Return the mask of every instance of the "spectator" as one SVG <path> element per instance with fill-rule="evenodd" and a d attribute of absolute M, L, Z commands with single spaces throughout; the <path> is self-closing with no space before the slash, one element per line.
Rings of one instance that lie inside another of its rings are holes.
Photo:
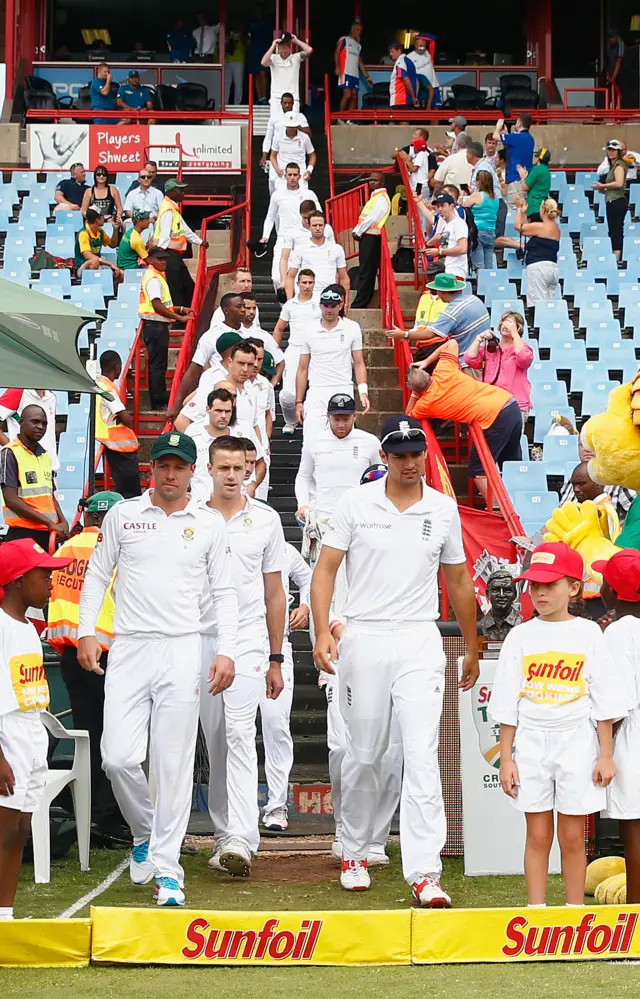
<path fill-rule="evenodd" d="M 494 194 L 497 199 L 502 197 L 500 182 L 493 166 L 489 160 L 484 155 L 484 151 L 480 142 L 472 141 L 469 145 L 466 151 L 467 159 L 472 168 L 469 184 L 469 188 L 473 192 L 478 190 L 477 176 L 480 171 L 488 172 L 491 176 L 492 180 Z"/>
<path fill-rule="evenodd" d="M 434 195 L 433 204 L 444 219 L 444 226 L 442 231 L 427 241 L 427 252 L 428 256 L 444 260 L 445 272 L 466 280 L 469 270 L 469 231 L 467 223 L 459 215 L 453 197 L 444 191 Z"/>
<path fill-rule="evenodd" d="M 271 92 L 270 97 L 271 117 L 279 117 L 281 113 L 281 99 L 284 94 L 292 93 L 294 102 L 293 111 L 300 112 L 300 74 L 302 62 L 311 55 L 313 51 L 312 47 L 288 32 L 284 32 L 279 38 L 274 40 L 263 56 L 260 64 L 266 68 L 270 68 L 271 76 Z M 297 45 L 301 51 L 293 53 L 292 44 Z"/>
<path fill-rule="evenodd" d="M 168 252 L 168 262 L 166 266 L 167 281 L 171 290 L 171 296 L 176 305 L 184 306 L 190 309 L 194 288 L 194 282 L 184 263 L 183 258 L 189 243 L 208 248 L 208 243 L 190 229 L 184 221 L 180 207 L 185 195 L 186 184 L 172 179 L 165 182 L 165 195 L 160 207 L 154 231 L 153 241 L 158 247 Z"/>
<path fill-rule="evenodd" d="M 484 146 L 484 156 L 491 164 L 494 170 L 497 170 L 498 166 L 498 158 L 497 153 L 498 141 L 493 132 L 490 132 L 485 135 Z"/>
<path fill-rule="evenodd" d="M 448 120 L 452 127 L 446 134 L 448 140 L 445 144 L 445 149 L 451 156 L 463 148 L 467 148 L 468 144 L 461 144 L 461 137 L 464 136 L 471 141 L 471 138 L 466 131 L 467 125 L 467 119 L 462 115 L 458 115 Z"/>
<path fill-rule="evenodd" d="M 92 208 L 88 208 L 85 217 L 85 226 L 76 234 L 74 260 L 77 276 L 85 270 L 97 269 L 102 266 L 109 267 L 113 272 L 115 281 L 121 281 L 123 276 L 122 271 L 112 262 L 101 257 L 102 246 L 117 248 L 119 240 L 119 226 L 114 223 L 113 236 L 107 235 L 103 229 L 104 218 L 99 212 Z"/>
<path fill-rule="evenodd" d="M 452 338 L 458 342 L 461 355 L 468 349 L 477 334 L 491 329 L 489 314 L 482 300 L 472 294 L 462 294 L 466 287 L 465 282 L 452 274 L 436 274 L 435 280 L 427 284 L 427 289 L 436 292 L 445 303 L 445 307 L 436 319 L 429 322 L 427 326 L 416 325 L 413 329 L 405 331 L 395 327 L 385 333 L 395 339 L 406 339 L 413 343 L 427 342 L 432 339 Z"/>
<path fill-rule="evenodd" d="M 430 289 L 428 284 L 420 298 L 416 311 L 413 330 L 415 330 L 427 327 L 439 317 L 446 307 L 446 302 L 435 292 Z M 430 277 L 436 276 L 432 273 Z"/>
<path fill-rule="evenodd" d="M 363 208 L 353 232 L 353 237 L 359 245 L 359 269 L 357 291 L 352 305 L 353 309 L 367 309 L 373 296 L 381 257 L 381 237 L 391 210 L 390 199 L 386 189 L 384 175 L 376 170 L 369 176 L 369 185 L 371 196 Z"/>
<path fill-rule="evenodd" d="M 557 261 L 560 237 L 560 230 L 556 220 L 561 212 L 555 199 L 548 198 L 540 204 L 540 222 L 526 222 L 526 203 L 519 197 L 514 226 L 526 238 L 525 259 L 527 278 L 527 307 L 532 307 L 537 301 L 554 300 L 559 280 L 559 271 Z"/>
<path fill-rule="evenodd" d="M 609 235 L 615 257 L 621 259 L 623 240 L 624 221 L 628 208 L 628 200 L 626 188 L 626 182 L 628 166 L 624 158 L 624 151 L 623 144 L 618 140 L 614 139 L 607 142 L 606 153 L 609 163 L 609 169 L 604 180 L 594 183 L 594 189 L 605 193 L 606 211 Z"/>
<path fill-rule="evenodd" d="M 460 135 L 458 142 L 458 148 L 456 152 L 446 157 L 438 167 L 433 178 L 433 189 L 437 190 L 451 183 L 460 189 L 469 186 L 473 169 L 467 158 L 467 150 L 471 143 L 469 136 L 465 133 Z"/>
<path fill-rule="evenodd" d="M 513 395 L 496 385 L 485 384 L 470 378 L 461 372 L 458 360 L 458 344 L 451 340 L 435 347 L 428 357 L 409 368 L 407 383 L 412 392 L 405 411 L 415 419 L 436 418 L 463 423 L 480 425 L 485 434 L 486 442 L 493 457 L 501 470 L 505 461 L 520 461 L 522 457 L 521 447 L 522 421 L 519 407 Z M 473 447 L 469 461 L 469 473 L 484 499 L 487 495 L 487 479 L 477 453 Z M 426 367 L 432 368 L 427 374 Z"/>
<path fill-rule="evenodd" d="M 523 340 L 524 324 L 523 318 L 519 313 L 505 312 L 502 316 L 498 325 L 499 341 L 493 331 L 489 330 L 477 335 L 463 357 L 471 369 L 481 371 L 481 380 L 492 385 L 497 385 L 512 394 L 516 400 L 522 413 L 523 429 L 531 407 L 531 386 L 526 372 L 535 358 L 530 345 Z"/>
<path fill-rule="evenodd" d="M 168 251 L 155 247 L 148 253 L 148 268 L 142 279 L 138 314 L 142 324 L 142 338 L 148 353 L 148 369 L 149 391 L 151 406 L 153 410 L 164 410 L 167 405 L 166 375 L 168 363 L 169 325 L 176 322 L 182 324 L 195 317 L 189 308 L 173 305 L 169 286 L 165 276 L 169 258 Z"/>
<path fill-rule="evenodd" d="M 410 146 L 395 151 L 395 157 L 404 161 L 410 176 L 411 190 L 419 195 L 423 192 L 427 193 L 437 168 L 437 163 L 435 155 L 428 147 L 429 132 L 423 128 L 416 128 L 413 134 Z"/>
<path fill-rule="evenodd" d="M 625 46 L 620 35 L 619 30 L 615 27 L 611 27 L 607 33 L 607 41 L 605 61 L 606 65 L 606 77 L 609 84 L 614 84 L 619 87 L 620 83 L 619 79 L 622 68 L 625 51 Z"/>
<path fill-rule="evenodd" d="M 98 67 L 96 77 L 91 81 L 90 88 L 91 110 L 106 111 L 117 111 L 117 85 L 113 85 L 112 73 L 108 64 L 103 62 Z M 94 124 L 115 124 L 114 119 L 104 118 L 94 118 Z"/>
<path fill-rule="evenodd" d="M 271 149 L 270 162 L 272 168 L 278 179 L 283 179 L 286 167 L 291 163 L 297 164 L 301 174 L 301 184 L 309 184 L 317 159 L 314 147 L 308 134 L 301 130 L 302 120 L 296 112 L 292 111 L 285 114 L 283 121 L 284 128 L 275 131 Z"/>
<path fill-rule="evenodd" d="M 509 207 L 515 207 L 516 197 L 521 197 L 523 193 L 522 182 L 519 177 L 518 166 L 523 166 L 527 171 L 531 168 L 534 149 L 534 140 L 529 131 L 532 123 L 532 116 L 524 111 L 518 117 L 511 133 L 504 131 L 504 118 L 497 122 L 494 135 L 497 141 L 501 139 L 506 150 L 506 169 L 507 197 Z"/>
<path fill-rule="evenodd" d="M 210 25 L 208 15 L 203 12 L 199 12 L 197 16 L 197 28 L 192 32 L 195 43 L 195 49 L 194 56 L 207 62 L 215 62 L 214 57 L 219 38 L 220 24 Z"/>
<path fill-rule="evenodd" d="M 182 17 L 177 17 L 174 22 L 172 30 L 166 36 L 166 41 L 171 57 L 171 62 L 187 62 L 196 48 L 196 41 L 192 34 L 185 29 L 185 24 Z"/>
<path fill-rule="evenodd" d="M 122 217 L 122 204 L 120 194 L 116 186 L 109 185 L 107 168 L 103 166 L 97 166 L 94 172 L 94 185 L 85 191 L 82 204 L 82 212 L 85 218 L 89 207 L 101 215 L 104 221 L 113 221 L 118 224 Z"/>
<path fill-rule="evenodd" d="M 390 105 L 391 109 L 405 110 L 412 107 L 418 107 L 417 88 L 417 78 L 415 64 L 404 53 L 402 46 L 398 43 L 392 42 L 389 47 L 389 53 L 394 62 L 390 77 Z"/>
<path fill-rule="evenodd" d="M 162 194 L 164 193 L 164 182 L 158 177 L 157 162 L 148 160 L 144 165 L 143 172 L 149 175 L 151 179 L 151 187 L 157 190 Z M 126 193 L 126 196 L 140 187 L 140 177 L 138 180 L 132 182 Z"/>
<path fill-rule="evenodd" d="M 100 361 L 101 374 L 95 380 L 100 387 L 114 398 L 108 400 L 102 396 L 97 400 L 95 437 L 97 442 L 103 445 L 105 458 L 117 492 L 127 499 L 141 495 L 141 489 L 138 462 L 139 443 L 134 429 L 134 421 L 121 397 L 117 382 L 122 374 L 122 359 L 116 351 L 108 350 L 101 354 Z"/>
<path fill-rule="evenodd" d="M 581 461 L 562 485 L 559 497 L 559 506 L 569 502 L 583 502 L 587 500 L 594 500 L 602 494 L 607 495 L 614 507 L 621 525 L 625 524 L 627 516 L 638 495 L 636 491 L 625 487 L 617 486 L 603 486 L 593 480 L 589 474 L 589 466 L 588 459 L 580 453 Z M 569 435 L 578 436 L 578 432 L 566 417 L 558 421 L 564 428 L 569 430 Z M 635 543 L 629 547 L 639 547 Z"/>
<path fill-rule="evenodd" d="M 262 55 L 270 45 L 273 37 L 273 17 L 265 16 L 264 7 L 260 2 L 253 6 L 252 19 L 249 23 L 248 34 L 250 43 L 248 73 L 253 76 L 256 93 L 257 103 L 261 105 L 267 104 L 267 87 L 268 81 L 266 69 L 261 62 Z"/>
<path fill-rule="evenodd" d="M 475 176 L 474 181 L 476 188 L 471 195 L 462 198 L 462 207 L 470 209 L 477 229 L 478 239 L 476 247 L 471 249 L 471 263 L 476 270 L 484 268 L 491 269 L 494 265 L 494 250 L 496 239 L 496 231 L 500 198 L 496 194 L 496 188 L 497 178 L 487 170 L 480 170 Z"/>
<path fill-rule="evenodd" d="M 19 419 L 24 409 L 29 405 L 37 405 L 43 409 L 47 418 L 47 426 L 46 431 L 40 442 L 51 457 L 52 471 L 57 471 L 59 467 L 59 461 L 57 453 L 56 428 L 56 398 L 55 393 L 48 390 L 14 389 L 9 389 L 0 394 L 0 420 L 6 425 L 6 434 L 0 430 L 0 446 L 5 446 L 17 437 L 20 430 Z"/>
<path fill-rule="evenodd" d="M 45 436 L 47 429 L 47 415 L 40 405 L 31 404 L 23 409 L 20 419 L 20 428 L 17 437 L 0 451 L 0 486 L 3 496 L 3 517 L 8 529 L 3 540 L 10 541 L 28 538 L 39 544 L 44 550 L 48 550 L 49 531 L 63 536 L 68 534 L 69 527 L 55 498 L 51 455 L 40 443 Z"/>
<path fill-rule="evenodd" d="M 293 299 L 296 289 L 296 278 L 300 269 L 309 269 L 314 272 L 315 279 L 314 296 L 316 301 L 320 301 L 320 296 L 325 287 L 339 282 L 344 288 L 347 304 L 349 300 L 350 285 L 344 250 L 340 244 L 324 236 L 325 220 L 322 212 L 316 211 L 310 216 L 310 240 L 296 250 L 290 255 L 285 285 L 287 300 Z"/>
<path fill-rule="evenodd" d="M 59 182 L 54 193 L 55 208 L 54 213 L 60 211 L 80 211 L 82 206 L 84 194 L 87 189 L 85 167 L 80 163 L 73 163 L 70 169 L 70 178 Z"/>
<path fill-rule="evenodd" d="M 342 91 L 340 106 L 340 111 L 353 110 L 357 109 L 358 94 L 360 83 L 360 75 L 364 76 L 369 86 L 373 87 L 373 82 L 367 71 L 361 56 L 362 47 L 360 41 L 363 29 L 360 21 L 355 21 L 351 26 L 349 35 L 343 36 L 338 40 L 335 52 L 335 73 L 338 79 L 338 86 Z"/>
<path fill-rule="evenodd" d="M 417 82 L 417 95 L 421 106 L 431 111 L 436 90 L 439 84 L 427 46 L 429 36 L 419 33 L 414 38 L 414 49 L 407 55 L 407 59 L 413 62 L 416 70 Z"/>
<path fill-rule="evenodd" d="M 129 70 L 127 83 L 120 84 L 117 96 L 117 107 L 126 110 L 153 110 L 153 102 L 151 93 L 145 86 L 141 86 L 140 79 L 140 72 L 136 69 Z M 120 124 L 127 124 L 132 123 L 132 119 L 126 118 Z M 152 120 L 148 120 L 147 124 L 152 124 Z"/>
<path fill-rule="evenodd" d="M 231 91 L 233 86 L 233 104 L 238 105 L 242 103 L 246 54 L 246 40 L 242 24 L 237 20 L 233 20 L 225 36 L 225 105 L 231 105 Z"/>
<path fill-rule="evenodd" d="M 147 213 L 154 221 L 157 217 L 163 200 L 163 195 L 159 189 L 152 186 L 152 178 L 146 166 L 139 174 L 139 184 L 132 187 L 125 198 L 123 216 L 131 219 L 134 213 Z"/>
<path fill-rule="evenodd" d="M 151 223 L 150 213 L 134 210 L 131 219 L 133 224 L 123 235 L 118 246 L 117 257 L 118 266 L 124 271 L 138 268 L 144 265 L 148 252 L 141 234 L 148 229 Z"/>
<path fill-rule="evenodd" d="M 550 151 L 544 147 L 534 151 L 534 164 L 530 171 L 518 164 L 518 173 L 522 182 L 527 202 L 527 217 L 529 222 L 541 222 L 540 211 L 540 204 L 549 197 L 551 180 L 549 166 L 551 155 Z"/>

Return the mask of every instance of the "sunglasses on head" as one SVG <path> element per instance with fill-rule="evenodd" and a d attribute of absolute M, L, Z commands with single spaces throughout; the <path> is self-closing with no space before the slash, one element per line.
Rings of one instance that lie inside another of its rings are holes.
<path fill-rule="evenodd" d="M 334 304 L 342 301 L 342 296 L 337 292 L 323 292 L 320 299 L 321 304 L 329 305 L 330 304 Z"/>
<path fill-rule="evenodd" d="M 422 428 L 408 427 L 403 430 L 395 430 L 387 434 L 381 441 L 381 447 L 387 442 L 399 442 L 408 439 L 420 439 L 426 441 L 426 437 Z"/>

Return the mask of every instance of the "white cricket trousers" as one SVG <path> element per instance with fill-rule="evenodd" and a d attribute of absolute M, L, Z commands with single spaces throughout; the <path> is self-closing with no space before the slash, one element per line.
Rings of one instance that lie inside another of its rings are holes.
<path fill-rule="evenodd" d="M 307 444 L 314 440 L 317 435 L 328 427 L 327 406 L 329 400 L 335 393 L 344 393 L 353 397 L 354 387 L 352 383 L 344 383 L 331 386 L 325 386 L 317 388 L 310 387 L 307 392 L 304 407 L 303 440 Z"/>
<path fill-rule="evenodd" d="M 208 689 L 208 674 L 216 655 L 217 639 L 203 633 L 200 705 L 200 719 L 208 750 L 210 770 L 208 806 L 216 840 L 222 842 L 233 836 L 244 840 L 252 853 L 256 853 L 259 845 L 258 764 L 256 745 L 256 720 L 261 692 L 266 685 L 264 675 L 246 676 L 237 674 L 231 686 L 220 694 L 212 695 Z"/>
<path fill-rule="evenodd" d="M 282 666 L 284 689 L 276 700 L 267 698 L 266 682 L 263 686 L 260 697 L 261 723 L 265 757 L 265 769 L 268 791 L 268 800 L 264 812 L 265 817 L 275 810 L 287 807 L 289 780 L 294 758 L 293 743 L 290 728 L 290 718 L 294 688 L 294 672 L 292 648 L 289 640 L 283 640 L 282 651 L 285 660 Z"/>
<path fill-rule="evenodd" d="M 267 465 L 264 479 L 257 488 L 255 494 L 255 498 L 267 502 L 269 495 L 270 469 L 271 459 L 268 453 L 265 457 L 266 465 Z"/>
<path fill-rule="evenodd" d="M 410 884 L 427 874 L 441 874 L 440 854 L 446 839 L 446 824 L 438 760 L 438 743 L 445 679 L 445 657 L 439 632 L 434 622 L 395 625 L 368 621 L 348 624 L 340 643 L 340 704 L 347 731 L 347 745 L 342 770 L 342 842 L 345 859 L 364 860 L 371 845 L 382 779 L 382 759 L 389 746 L 392 714 L 396 713 L 402 745 L 404 764 L 400 809 L 400 838 L 404 878 Z"/>
<path fill-rule="evenodd" d="M 238 105 L 242 103 L 244 72 L 244 62 L 226 62 L 225 64 L 225 105 L 227 106 L 232 103 L 230 98 L 232 86 L 233 86 L 234 95 L 233 104 Z"/>
<path fill-rule="evenodd" d="M 274 291 L 278 291 L 283 285 L 280 273 L 280 262 L 284 244 L 284 240 L 282 236 L 278 236 L 274 245 L 272 263 L 271 275 L 274 287 Z"/>
<path fill-rule="evenodd" d="M 115 798 L 132 832 L 135 845 L 150 839 L 149 854 L 156 877 L 169 876 L 184 886 L 184 872 L 180 864 L 180 849 L 187 829 L 192 799 L 194 759 L 198 724 L 201 642 L 199 633 L 175 637 L 143 638 L 117 638 L 110 650 L 105 682 L 104 725 L 101 747 L 103 767 L 111 782 Z M 149 751 L 152 756 L 156 789 L 155 808 L 151 801 L 147 779 L 142 767 Z"/>
<path fill-rule="evenodd" d="M 300 345 L 289 343 L 284 353 L 285 359 L 285 365 L 279 399 L 283 415 L 286 423 L 292 425 L 297 425 L 296 406 L 296 379 L 300 356 Z"/>

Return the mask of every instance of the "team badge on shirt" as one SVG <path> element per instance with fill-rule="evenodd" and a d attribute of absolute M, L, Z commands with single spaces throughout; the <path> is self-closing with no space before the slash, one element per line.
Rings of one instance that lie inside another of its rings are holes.
<path fill-rule="evenodd" d="M 191 527 L 185 527 L 182 532 L 182 536 L 184 540 L 192 540 L 195 535 L 195 530 Z"/>
<path fill-rule="evenodd" d="M 245 516 L 243 520 L 243 523 L 246 528 L 250 528 L 252 526 L 253 522 L 251 517 L 247 516 Z"/>
<path fill-rule="evenodd" d="M 432 521 L 428 518 L 424 518 L 422 525 L 421 536 L 423 540 L 427 540 L 430 538 L 432 530 Z"/>

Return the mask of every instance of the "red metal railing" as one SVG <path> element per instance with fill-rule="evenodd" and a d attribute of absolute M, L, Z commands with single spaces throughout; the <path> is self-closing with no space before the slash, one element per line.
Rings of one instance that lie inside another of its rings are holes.
<path fill-rule="evenodd" d="M 324 84 L 325 99 L 324 106 L 324 119 L 328 158 L 330 192 L 331 198 L 335 198 L 335 183 L 333 165 L 333 153 L 331 124 L 330 83 L 329 75 L 325 73 Z"/>
<path fill-rule="evenodd" d="M 327 220 L 334 230 L 336 240 L 343 246 L 347 259 L 358 257 L 358 245 L 352 234 L 353 229 L 357 222 L 362 208 L 369 197 L 369 184 L 362 184 L 358 186 L 327 199 L 325 203 L 325 213 Z"/>
<path fill-rule="evenodd" d="M 509 120 L 515 120 L 520 113 L 530 114 L 534 124 L 544 124 L 556 121 L 582 123 L 607 123 L 620 120 L 623 115 L 624 121 L 635 122 L 640 121 L 640 109 L 628 109 L 618 110 L 618 105 L 614 104 L 611 108 L 552 108 L 538 109 L 509 107 Z M 385 123 L 389 124 L 406 122 L 424 125 L 426 119 L 435 124 L 446 124 L 452 115 L 451 110 L 436 109 L 428 111 L 410 108 L 399 110 L 384 107 L 373 109 L 360 109 L 345 111 L 331 111 L 330 122 L 334 124 L 346 120 L 361 123 Z M 502 113 L 500 109 L 466 110 L 462 113 L 470 124 L 495 124 L 496 120 Z"/>
<path fill-rule="evenodd" d="M 190 121 L 195 123 L 205 121 L 211 121 L 219 123 L 238 121 L 243 121 L 249 118 L 249 113 L 238 112 L 220 111 L 212 109 L 201 111 L 164 111 L 140 109 L 121 109 L 114 111 L 81 110 L 69 108 L 57 108 L 55 109 L 30 109 L 26 111 L 26 119 L 50 120 L 56 122 L 63 120 L 70 119 L 92 123 L 98 112 L 101 119 L 109 120 L 116 124 L 123 119 L 129 119 L 132 124 L 139 123 L 144 123 L 152 119 L 156 121 Z"/>
<path fill-rule="evenodd" d="M 248 81 L 249 91 L 248 95 L 249 101 L 249 109 L 247 131 L 247 141 L 246 146 L 247 150 L 246 171 L 245 198 L 246 203 L 245 216 L 245 241 L 250 239 L 251 231 L 252 182 L 252 166 L 253 152 L 252 148 L 253 140 L 253 117 L 254 95 L 254 80 L 253 75 L 249 75 Z M 245 246 L 245 258 L 244 262 L 245 266 L 249 266 L 250 262 L 250 250 Z"/>

